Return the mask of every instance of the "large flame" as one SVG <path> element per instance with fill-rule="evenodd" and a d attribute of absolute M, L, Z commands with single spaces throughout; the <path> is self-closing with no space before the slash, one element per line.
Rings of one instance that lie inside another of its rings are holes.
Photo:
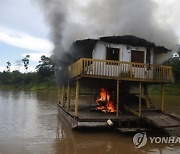
<path fill-rule="evenodd" d="M 100 90 L 100 94 L 96 101 L 98 105 L 97 109 L 102 111 L 105 112 L 113 112 L 117 111 L 115 109 L 114 101 L 112 101 L 111 96 L 109 92 L 104 89 L 106 88 L 101 88 Z"/>

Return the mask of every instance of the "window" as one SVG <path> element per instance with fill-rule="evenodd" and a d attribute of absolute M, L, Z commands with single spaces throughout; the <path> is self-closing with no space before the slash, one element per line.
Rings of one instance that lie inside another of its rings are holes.
<path fill-rule="evenodd" d="M 131 50 L 131 62 L 144 63 L 144 52 L 142 51 Z"/>
<path fill-rule="evenodd" d="M 119 61 L 119 50 L 121 50 L 117 48 L 113 48 L 107 47 L 106 50 L 106 60 L 112 60 Z"/>

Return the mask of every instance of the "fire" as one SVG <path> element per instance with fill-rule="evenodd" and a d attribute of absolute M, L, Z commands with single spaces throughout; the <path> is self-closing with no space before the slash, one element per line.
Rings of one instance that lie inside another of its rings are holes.
<path fill-rule="evenodd" d="M 111 97 L 110 93 L 103 88 L 101 88 L 100 91 L 100 95 L 97 99 L 96 101 L 98 105 L 97 109 L 102 111 L 105 112 L 114 112 L 116 111 L 115 108 L 114 102 Z"/>

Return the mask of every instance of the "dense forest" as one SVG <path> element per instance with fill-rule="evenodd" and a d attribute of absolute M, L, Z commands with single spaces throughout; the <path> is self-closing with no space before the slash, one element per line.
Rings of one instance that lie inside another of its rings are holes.
<path fill-rule="evenodd" d="M 0 86 L 1 88 L 5 88 L 26 89 L 52 89 L 56 87 L 56 83 L 54 75 L 55 69 L 55 64 L 51 57 L 47 57 L 43 55 L 42 57 L 41 55 L 41 59 L 36 67 L 36 72 L 31 72 L 23 73 L 17 70 L 11 72 L 10 70 L 11 64 L 10 62 L 7 62 L 7 67 L 6 71 L 0 72 Z M 22 59 L 22 61 L 26 70 L 28 70 L 29 62 L 29 55 L 26 56 L 26 57 Z"/>
<path fill-rule="evenodd" d="M 0 72 L 0 88 L 10 89 L 14 88 L 15 89 L 29 89 L 33 90 L 41 89 L 39 90 L 50 89 L 56 89 L 55 72 L 55 63 L 52 58 L 53 57 L 47 57 L 43 55 L 40 60 L 38 65 L 36 67 L 36 72 L 28 72 L 24 73 L 17 71 L 19 70 L 11 71 L 10 70 L 11 65 L 10 62 L 7 62 L 7 68 L 4 72 Z M 163 65 L 172 66 L 173 68 L 173 72 L 174 80 L 172 85 L 168 85 L 166 89 L 168 94 L 172 94 L 179 95 L 180 93 L 180 58 L 178 57 L 172 57 L 163 63 L 165 64 Z M 29 55 L 26 56 L 26 57 L 22 59 L 25 69 L 28 69 L 29 63 Z M 160 90 L 160 87 L 156 86 L 152 89 L 152 93 Z M 180 51 L 178 54 L 180 55 Z"/>

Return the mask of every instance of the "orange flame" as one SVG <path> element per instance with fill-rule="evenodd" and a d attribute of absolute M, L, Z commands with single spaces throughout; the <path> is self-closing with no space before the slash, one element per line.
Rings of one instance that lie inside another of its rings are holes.
<path fill-rule="evenodd" d="M 110 93 L 103 88 L 101 88 L 100 91 L 100 95 L 97 99 L 96 101 L 98 105 L 101 105 L 97 107 L 97 109 L 102 111 L 105 112 L 115 112 L 116 110 L 115 111 L 115 106 L 113 101 L 111 99 Z"/>

